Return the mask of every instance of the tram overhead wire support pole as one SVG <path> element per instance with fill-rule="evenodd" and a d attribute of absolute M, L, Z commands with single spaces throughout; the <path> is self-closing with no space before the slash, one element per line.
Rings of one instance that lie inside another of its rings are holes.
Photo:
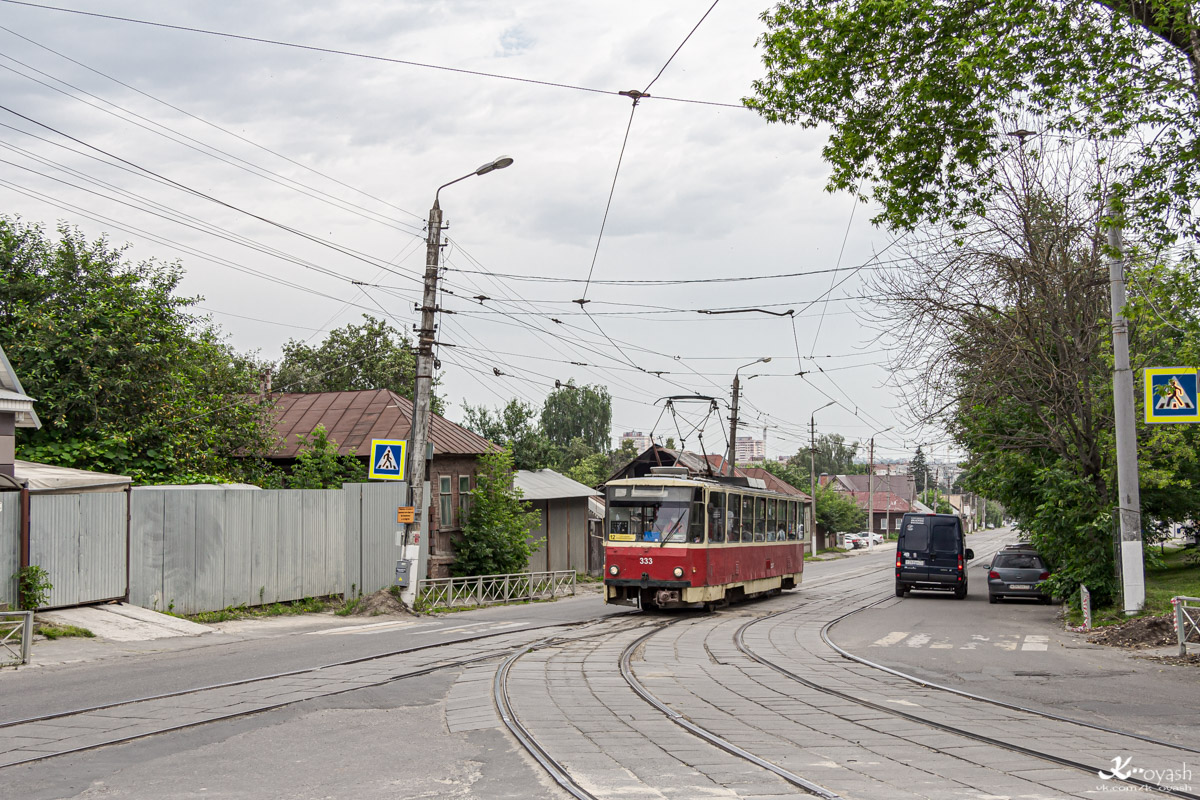
<path fill-rule="evenodd" d="M 810 415 L 810 497 L 812 513 L 810 538 L 811 542 L 811 555 L 815 556 L 817 548 L 816 539 L 816 497 L 815 493 L 816 485 L 815 462 L 815 413 L 837 403 L 833 400 L 814 410 Z"/>
<path fill-rule="evenodd" d="M 874 521 L 874 497 L 873 488 L 875 471 L 874 452 L 874 437 L 892 430 L 894 426 L 890 426 L 885 429 L 872 434 L 870 440 L 868 486 L 868 513 L 867 518 L 868 540 L 868 551 L 873 551 Z M 890 508 L 890 477 L 888 484 L 889 501 L 887 508 Z"/>
<path fill-rule="evenodd" d="M 740 369 L 746 368 L 759 363 L 768 363 L 773 359 L 769 357 L 761 357 L 751 362 L 738 367 L 735 371 L 732 388 L 732 400 L 730 422 L 730 429 L 727 455 L 726 459 L 729 469 L 729 476 L 734 475 L 736 450 L 736 439 L 738 419 L 738 412 L 740 389 L 740 379 L 739 375 Z"/>
<path fill-rule="evenodd" d="M 1145 604 L 1145 588 L 1136 431 L 1132 373 L 1129 356 L 1128 322 L 1123 313 L 1126 302 L 1122 232 L 1117 204 L 1114 198 L 1111 203 L 1108 232 L 1111 318 L 1114 355 L 1113 389 L 1118 481 L 1118 510 L 1120 526 L 1120 562 L 1125 614 L 1137 614 Z"/>
<path fill-rule="evenodd" d="M 427 235 L 427 257 L 420 320 L 416 329 L 417 349 L 413 399 L 413 409 L 408 448 L 407 481 L 410 487 L 411 501 L 415 510 L 413 532 L 418 535 L 425 533 L 426 542 L 421 547 L 428 548 L 428 526 L 425 505 L 426 497 L 425 486 L 428 468 L 428 450 L 434 365 L 433 348 L 436 334 L 437 284 L 441 243 L 442 215 L 439 197 L 442 189 L 473 176 L 481 176 L 513 164 L 513 158 L 503 156 L 481 166 L 472 172 L 438 187 L 429 215 Z"/>

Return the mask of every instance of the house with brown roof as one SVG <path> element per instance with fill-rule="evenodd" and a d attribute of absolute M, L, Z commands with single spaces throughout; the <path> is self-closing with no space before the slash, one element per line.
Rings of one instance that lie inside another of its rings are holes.
<path fill-rule="evenodd" d="M 321 424 L 329 438 L 337 443 L 339 455 L 353 454 L 364 463 L 364 481 L 371 440 L 376 439 L 408 439 L 411 427 L 412 401 L 386 389 L 355 391 L 275 394 L 271 396 L 277 447 L 267 458 L 288 470 L 294 463 L 304 438 Z M 479 455 L 498 450 L 496 446 L 482 437 L 436 414 L 431 414 L 429 440 L 433 446 L 433 456 L 429 466 L 430 495 L 429 577 L 449 577 L 449 565 L 453 560 L 453 537 L 461 531 L 469 501 L 468 493 L 474 488 Z"/>
<path fill-rule="evenodd" d="M 870 531 L 887 535 L 898 531 L 902 514 L 917 510 L 915 479 L 910 475 L 855 475 L 823 475 L 821 483 L 853 498 L 860 509 L 872 512 L 868 525 Z"/>

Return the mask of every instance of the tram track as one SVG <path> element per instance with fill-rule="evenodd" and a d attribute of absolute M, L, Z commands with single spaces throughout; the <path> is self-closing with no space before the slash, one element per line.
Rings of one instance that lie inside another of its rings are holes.
<path fill-rule="evenodd" d="M 1108 766 L 1092 764 L 981 733 L 875 702 L 810 680 L 752 650 L 745 642 L 745 632 L 754 626 L 798 612 L 800 607 L 782 610 L 747 622 L 739 627 L 733 636 L 736 649 L 748 658 L 816 692 L 897 718 L 1060 766 L 1094 775 Z M 1197 749 L 1156 739 L 1139 734 L 1105 727 L 945 687 L 854 656 L 833 643 L 828 631 L 839 622 L 890 599 L 883 597 L 830 620 L 823 625 L 820 632 L 822 642 L 841 657 L 936 691 L 941 691 L 970 700 L 989 703 L 1021 714 L 1077 726 L 1115 736 L 1136 740 L 1175 751 L 1195 753 Z M 1135 787 L 1189 800 L 1200 800 L 1200 796 L 1183 789 L 1161 785 L 1135 776 L 1114 774 L 1111 779 Z"/>

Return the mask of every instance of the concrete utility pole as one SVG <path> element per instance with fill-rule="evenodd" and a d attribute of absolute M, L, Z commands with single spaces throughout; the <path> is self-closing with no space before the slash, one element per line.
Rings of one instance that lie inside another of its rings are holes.
<path fill-rule="evenodd" d="M 771 357 L 763 357 L 739 367 L 735 371 L 732 387 L 732 398 L 729 439 L 727 456 L 726 460 L 728 464 L 730 477 L 734 474 L 736 453 L 736 439 L 738 420 L 738 410 L 740 391 L 740 379 L 739 375 L 740 369 L 760 363 L 767 363 L 771 361 Z"/>
<path fill-rule="evenodd" d="M 889 427 L 872 435 L 870 440 L 869 461 L 868 494 L 868 518 L 867 522 L 868 534 L 868 551 L 873 550 L 874 520 L 874 496 L 873 491 L 875 466 L 874 459 L 874 440 L 875 436 L 892 430 L 894 426 Z"/>
<path fill-rule="evenodd" d="M 1141 610 L 1145 601 L 1145 586 L 1140 511 L 1140 499 L 1132 372 L 1130 365 L 1128 343 L 1128 323 L 1122 313 L 1126 300 L 1121 229 L 1114 213 L 1108 233 L 1108 242 L 1112 252 L 1110 256 L 1110 294 L 1114 356 L 1113 381 L 1114 412 L 1116 433 L 1120 531 L 1121 538 L 1120 557 L 1125 613 L 1130 616 Z"/>
<path fill-rule="evenodd" d="M 429 217 L 427 236 L 427 259 L 419 326 L 416 330 L 418 344 L 416 361 L 413 410 L 408 447 L 407 481 L 411 489 L 412 504 L 415 510 L 410 534 L 402 544 L 402 557 L 409 558 L 409 547 L 419 547 L 421 534 L 428 536 L 430 528 L 427 515 L 428 449 L 434 364 L 433 350 L 436 328 L 438 266 L 441 246 L 442 214 L 439 202 L 440 190 L 467 178 L 507 167 L 513 163 L 513 158 L 500 157 L 468 174 L 438 187 Z M 410 582 L 410 588 L 405 599 L 410 605 L 415 597 L 415 586 L 422 575 L 416 574 Z"/>
<path fill-rule="evenodd" d="M 810 416 L 810 495 L 812 512 L 811 529 L 811 554 L 815 556 L 817 548 L 816 539 L 816 502 L 815 489 L 816 485 L 815 462 L 815 413 L 834 404 L 837 401 L 832 401 L 814 410 Z"/>

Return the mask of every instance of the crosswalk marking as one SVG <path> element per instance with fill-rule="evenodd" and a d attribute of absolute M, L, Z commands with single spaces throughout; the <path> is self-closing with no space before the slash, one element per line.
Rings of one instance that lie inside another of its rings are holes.
<path fill-rule="evenodd" d="M 410 630 L 439 625 L 436 621 L 424 622 L 415 622 L 407 620 L 395 620 L 383 622 L 344 626 L 309 632 L 309 635 L 365 635 L 383 633 L 401 629 Z M 528 622 L 516 622 L 498 623 L 482 622 L 425 632 L 432 633 L 451 634 L 469 632 L 495 631 L 526 626 Z"/>
<path fill-rule="evenodd" d="M 909 635 L 909 632 L 892 632 L 884 637 L 874 642 L 871 646 L 887 647 L 897 643 Z"/>
<path fill-rule="evenodd" d="M 870 647 L 888 647 L 899 646 L 945 650 L 955 649 L 970 650 L 992 648 L 1008 651 L 1048 651 L 1050 636 L 1040 634 L 1000 634 L 992 636 L 977 634 L 972 634 L 969 641 L 956 643 L 944 637 L 935 640 L 931 634 L 894 631 L 872 642 Z"/>

